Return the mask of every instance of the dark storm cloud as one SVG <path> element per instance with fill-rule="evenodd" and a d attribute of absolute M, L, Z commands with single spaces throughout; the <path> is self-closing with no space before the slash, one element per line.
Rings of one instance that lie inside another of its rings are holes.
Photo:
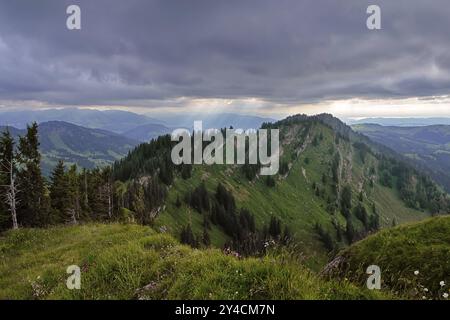
<path fill-rule="evenodd" d="M 347 0 L 208 0 L 114 1 L 110 0 L 68 1 L 55 0 L 47 1 L 0 0 L 0 100 L 33 100 L 62 105 L 115 104 L 152 100 L 161 101 L 182 97 L 211 98 L 235 98 L 254 97 L 279 103 L 293 103 L 352 97 L 405 97 L 449 94 L 450 85 L 450 39 L 447 34 L 450 29 L 450 7 L 447 0 L 381 0 L 377 1 Z M 382 9 L 382 31 L 368 31 L 365 25 L 367 6 L 376 2 Z M 79 4 L 82 11 L 82 31 L 70 31 L 66 29 L 66 7 L 71 4 Z"/>

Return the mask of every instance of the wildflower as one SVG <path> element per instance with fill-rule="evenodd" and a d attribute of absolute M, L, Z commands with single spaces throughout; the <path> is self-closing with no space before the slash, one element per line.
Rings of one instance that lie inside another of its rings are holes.
<path fill-rule="evenodd" d="M 443 287 L 445 286 L 445 282 L 444 281 L 440 281 L 440 286 Z"/>
<path fill-rule="evenodd" d="M 425 300 L 426 298 L 426 296 L 424 296 L 421 298 Z"/>
<path fill-rule="evenodd" d="M 428 292 L 429 291 L 428 288 L 424 288 L 424 292 Z"/>
<path fill-rule="evenodd" d="M 415 276 L 419 275 L 419 270 L 415 270 L 414 273 L 414 275 L 417 275 Z"/>
<path fill-rule="evenodd" d="M 446 300 L 447 299 L 449 295 L 448 293 L 444 293 L 443 296 Z"/>

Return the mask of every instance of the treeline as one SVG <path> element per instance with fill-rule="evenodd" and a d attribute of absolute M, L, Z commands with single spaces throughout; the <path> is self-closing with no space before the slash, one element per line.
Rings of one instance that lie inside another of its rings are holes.
<path fill-rule="evenodd" d="M 145 175 L 140 175 L 125 162 L 118 166 L 89 170 L 78 168 L 75 164 L 68 167 L 61 160 L 54 168 L 49 178 L 43 176 L 41 170 L 41 156 L 39 152 L 38 125 L 34 123 L 27 127 L 27 133 L 23 137 L 19 137 L 17 145 L 9 131 L 5 130 L 2 134 L 0 140 L 0 231 L 11 228 L 15 229 L 19 227 L 43 227 L 56 224 L 85 222 L 92 221 L 133 221 L 144 224 L 151 224 L 163 206 L 167 191 L 167 184 L 172 183 L 173 175 L 171 161 L 162 161 L 165 154 L 161 152 L 156 152 L 162 159 L 155 159 L 153 155 L 149 161 L 135 164 L 135 168 L 145 165 L 149 173 Z M 158 149 L 167 146 L 167 141 L 164 137 L 146 145 L 140 148 Z M 183 175 L 190 175 L 190 168 L 183 166 L 177 169 L 183 171 Z M 125 178 L 127 173 L 135 179 Z M 124 178 L 125 183 L 118 178 Z"/>
<path fill-rule="evenodd" d="M 26 135 L 19 138 L 19 142 L 17 146 L 13 138 L 8 130 L 4 131 L 0 139 L 0 176 L 1 194 L 0 215 L 0 229 L 4 230 L 11 227 L 15 229 L 21 225 L 26 226 L 43 226 L 49 223 L 49 214 L 51 203 L 46 187 L 45 181 L 41 173 L 40 162 L 40 154 L 38 150 L 39 143 L 37 133 L 37 126 L 34 122 L 33 126 L 28 126 Z"/>
<path fill-rule="evenodd" d="M 355 201 L 354 199 L 352 189 L 350 185 L 345 185 L 342 189 L 338 204 L 339 211 L 345 218 L 346 221 L 344 226 L 338 223 L 338 221 L 334 215 L 337 212 L 333 212 L 332 226 L 334 227 L 334 232 L 326 229 L 322 225 L 318 224 L 315 225 L 315 230 L 318 236 L 328 251 L 334 251 L 340 248 L 341 245 L 350 244 L 357 240 L 363 239 L 369 234 L 378 231 L 380 228 L 380 217 L 373 202 L 371 208 L 371 214 L 365 207 L 363 194 L 361 191 Z M 362 227 L 355 227 L 355 221 L 359 221 Z"/>
<path fill-rule="evenodd" d="M 202 244 L 209 245 L 209 231 L 212 225 L 220 226 L 231 239 L 224 246 L 243 255 L 258 255 L 264 253 L 270 240 L 284 244 L 288 244 L 292 237 L 287 225 L 283 228 L 280 220 L 273 216 L 269 222 L 260 231 L 256 227 L 255 220 L 253 215 L 248 209 L 244 208 L 238 209 L 233 194 L 229 191 L 219 182 L 214 193 L 210 193 L 203 182 L 197 187 L 185 195 L 184 202 L 198 212 L 203 215 L 203 232 L 195 236 L 189 224 L 182 229 L 181 234 L 181 241 L 194 247 L 197 247 Z"/>
<path fill-rule="evenodd" d="M 416 209 L 429 211 L 431 214 L 450 213 L 450 198 L 444 191 L 439 189 L 433 180 L 419 173 L 413 168 L 398 160 L 382 156 L 379 160 L 378 174 L 380 183 L 384 186 L 398 189 L 401 198 L 407 206 Z"/>

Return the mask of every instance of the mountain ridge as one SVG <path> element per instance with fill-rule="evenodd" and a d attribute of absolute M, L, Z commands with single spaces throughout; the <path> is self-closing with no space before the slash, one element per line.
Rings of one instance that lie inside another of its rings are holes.
<path fill-rule="evenodd" d="M 47 121 L 39 124 L 40 148 L 43 158 L 41 163 L 44 174 L 48 175 L 59 160 L 63 160 L 68 164 L 76 164 L 80 167 L 91 169 L 98 166 L 102 167 L 111 164 L 115 161 L 124 156 L 135 146 L 140 142 L 103 129 L 95 129 L 87 128 L 63 121 Z M 19 129 L 12 127 L 0 126 L 0 131 L 8 129 L 15 138 L 26 133 L 26 129 Z"/>
<path fill-rule="evenodd" d="M 270 179 L 259 176 L 257 166 L 226 166 L 222 165 L 204 166 L 193 166 L 186 172 L 185 167 L 171 169 L 164 159 L 170 155 L 169 137 L 161 137 L 153 143 L 141 145 L 126 157 L 115 164 L 113 170 L 116 179 L 129 184 L 133 181 L 160 180 L 167 181 L 169 187 L 166 198 L 155 211 L 155 224 L 175 235 L 182 233 L 188 224 L 194 234 L 201 234 L 205 223 L 210 226 L 209 233 L 213 244 L 220 247 L 230 242 L 234 231 L 220 222 L 209 220 L 216 214 L 211 208 L 221 184 L 236 204 L 236 212 L 247 209 L 254 216 L 256 228 L 260 230 L 274 217 L 280 220 L 280 224 L 289 226 L 307 256 L 311 255 L 311 264 L 316 266 L 325 262 L 328 250 L 332 251 L 363 236 L 378 224 L 385 228 L 393 224 L 424 219 L 432 211 L 446 210 L 450 202 L 434 183 L 398 159 L 394 159 L 380 151 L 385 149 L 330 115 L 323 114 L 316 116 L 296 115 L 274 123 L 263 124 L 265 129 L 280 128 L 281 156 L 279 174 Z M 205 207 L 192 201 L 197 196 L 204 197 L 209 204 Z M 348 210 L 343 203 L 345 192 L 352 194 Z M 410 185 L 414 180 L 417 185 Z"/>

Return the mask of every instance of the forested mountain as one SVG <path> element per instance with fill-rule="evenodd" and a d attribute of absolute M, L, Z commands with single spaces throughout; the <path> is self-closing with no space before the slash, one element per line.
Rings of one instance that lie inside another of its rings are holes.
<path fill-rule="evenodd" d="M 30 188 L 29 181 L 43 181 L 31 187 L 35 189 L 33 197 L 41 200 L 21 201 L 17 212 L 18 226 L 37 226 L 68 222 L 77 223 L 81 221 L 118 221 L 148 224 L 162 231 L 171 233 L 183 242 L 195 247 L 209 246 L 224 247 L 244 255 L 261 255 L 272 242 L 282 244 L 295 243 L 311 267 L 321 266 L 328 260 L 328 254 L 382 228 L 408 221 L 420 220 L 431 215 L 450 213 L 450 199 L 431 180 L 408 165 L 382 152 L 365 137 L 354 132 L 346 125 L 329 115 L 309 116 L 297 115 L 275 123 L 264 123 L 263 128 L 278 128 L 280 132 L 280 170 L 276 176 L 259 176 L 259 165 L 216 165 L 208 166 L 174 165 L 169 155 L 174 144 L 168 135 L 140 145 L 110 168 L 78 171 L 74 166 L 69 168 L 61 162 L 54 168 L 48 181 L 42 178 L 38 170 L 39 156 L 37 152 L 37 126 L 30 127 L 19 143 L 13 169 L 18 188 Z M 3 229 L 11 225 L 10 213 L 7 205 L 2 205 Z M 11 152 L 2 151 L 4 167 L 8 162 Z M 2 146 L 9 146 L 8 137 L 4 135 Z M 8 185 L 8 173 L 1 184 Z"/>
<path fill-rule="evenodd" d="M 186 242 L 199 242 L 205 232 L 205 224 L 211 242 L 220 246 L 231 240 L 242 239 L 241 233 L 249 233 L 247 228 L 254 223 L 256 230 L 283 237 L 295 235 L 310 254 L 334 249 L 360 238 L 378 228 L 406 221 L 421 219 L 431 214 L 449 212 L 449 201 L 447 196 L 441 192 L 431 180 L 421 175 L 408 165 L 383 153 L 365 137 L 353 132 L 351 128 L 329 115 L 310 117 L 298 115 L 264 127 L 279 127 L 282 152 L 280 172 L 276 177 L 260 177 L 256 166 L 190 166 L 175 167 L 170 164 L 170 141 L 163 137 L 152 143 L 142 145 L 112 168 L 115 178 L 122 181 L 133 179 L 147 179 L 151 185 L 159 181 L 170 186 L 164 201 L 155 206 L 154 219 L 156 224 L 175 233 L 181 233 Z"/>
<path fill-rule="evenodd" d="M 39 149 L 42 156 L 42 160 L 41 164 L 44 174 L 48 175 L 60 159 L 69 164 L 76 164 L 80 167 L 92 169 L 98 166 L 102 167 L 110 164 L 126 155 L 139 141 L 103 130 L 86 128 L 65 122 L 59 121 L 42 122 L 39 126 L 39 137 L 40 145 Z M 27 130 L 8 127 L 12 135 L 18 140 L 18 136 L 25 134 Z M 0 132 L 6 131 L 6 127 L 0 127 Z"/>
<path fill-rule="evenodd" d="M 450 190 L 450 125 L 440 125 L 413 127 L 402 127 L 382 126 L 374 124 L 360 124 L 352 126 L 354 130 L 367 136 L 372 140 L 390 148 L 410 159 L 416 166 L 428 169 L 430 175 L 449 192 Z"/>

